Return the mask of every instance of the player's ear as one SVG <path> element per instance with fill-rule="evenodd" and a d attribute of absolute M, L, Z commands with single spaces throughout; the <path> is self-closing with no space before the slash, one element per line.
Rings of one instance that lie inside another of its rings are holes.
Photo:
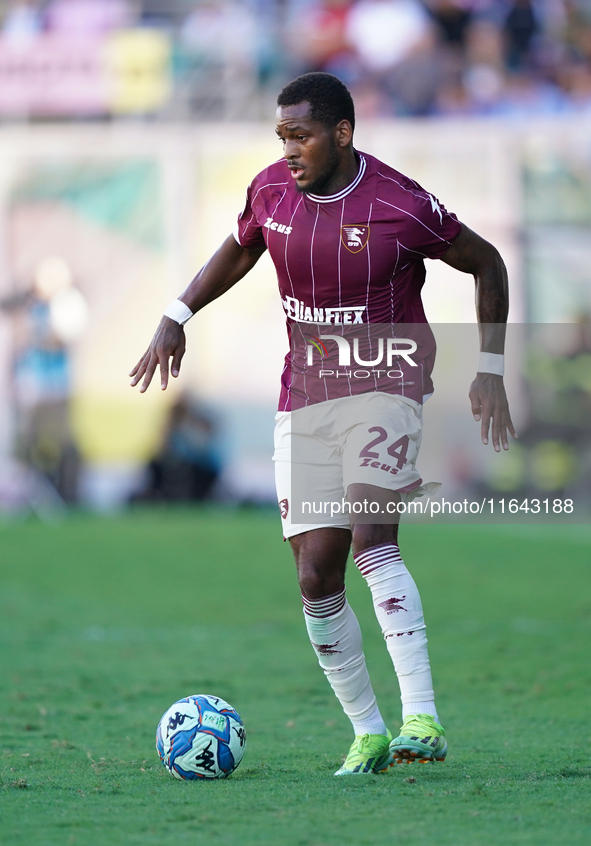
<path fill-rule="evenodd" d="M 352 142 L 353 132 L 350 122 L 347 120 L 343 120 L 337 124 L 335 131 L 335 137 L 337 145 L 342 148 L 346 147 Z"/>

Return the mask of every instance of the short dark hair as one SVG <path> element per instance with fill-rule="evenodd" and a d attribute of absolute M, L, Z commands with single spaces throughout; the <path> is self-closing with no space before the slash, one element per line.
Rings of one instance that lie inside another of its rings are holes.
<path fill-rule="evenodd" d="M 333 75 L 322 72 L 312 72 L 300 76 L 284 87 L 277 98 L 277 106 L 293 106 L 305 101 L 310 103 L 310 117 L 331 128 L 337 125 L 340 121 L 345 120 L 350 122 L 353 130 L 355 126 L 355 115 L 353 99 L 349 91 L 342 81 Z"/>

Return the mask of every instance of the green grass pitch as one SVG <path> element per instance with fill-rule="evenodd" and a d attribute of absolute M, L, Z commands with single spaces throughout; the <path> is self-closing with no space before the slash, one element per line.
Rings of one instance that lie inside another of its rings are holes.
<path fill-rule="evenodd" d="M 0 843 L 34 846 L 91 846 L 195 844 L 329 846 L 393 843 L 474 846 L 497 844 L 591 843 L 591 728 L 589 706 L 591 687 L 591 529 L 587 527 L 402 527 L 401 548 L 423 594 L 440 715 L 448 733 L 450 751 L 446 763 L 397 766 L 384 775 L 344 779 L 332 778 L 351 742 L 350 728 L 320 671 L 306 636 L 291 554 L 275 515 L 250 511 L 146 510 L 111 519 L 78 515 L 52 527 L 32 521 L 0 525 Z M 177 782 L 162 768 L 154 748 L 154 731 L 161 714 L 179 697 L 198 692 L 220 694 L 237 708 L 248 730 L 247 754 L 237 771 L 227 781 Z M 364 582 L 351 566 L 347 591 L 364 629 L 366 654 L 382 711 L 394 731 L 399 725 L 399 693 Z"/>

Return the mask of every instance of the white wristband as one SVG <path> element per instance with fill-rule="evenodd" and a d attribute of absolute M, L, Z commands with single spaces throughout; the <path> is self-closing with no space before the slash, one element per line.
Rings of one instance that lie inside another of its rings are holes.
<path fill-rule="evenodd" d="M 194 314 L 187 305 L 178 299 L 176 299 L 164 310 L 164 316 L 166 316 L 180 324 L 182 327 Z"/>
<path fill-rule="evenodd" d="M 478 372 L 504 376 L 504 355 L 481 351 L 479 357 Z"/>

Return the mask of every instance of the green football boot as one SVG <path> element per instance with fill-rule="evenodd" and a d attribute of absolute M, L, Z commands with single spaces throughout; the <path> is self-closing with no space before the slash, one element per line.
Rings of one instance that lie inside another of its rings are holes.
<path fill-rule="evenodd" d="M 340 769 L 336 772 L 334 776 L 367 774 L 385 771 L 392 762 L 389 746 L 393 736 L 388 732 L 387 736 L 379 734 L 368 734 L 356 736 L 346 759 Z"/>
<path fill-rule="evenodd" d="M 443 761 L 447 753 L 447 744 L 445 738 L 445 732 L 441 725 L 435 722 L 431 715 L 423 714 L 417 714 L 406 717 L 401 728 L 399 736 L 391 741 L 390 748 L 393 763 L 400 763 L 404 762 L 411 763 L 416 760 L 422 763 L 434 761 Z"/>

